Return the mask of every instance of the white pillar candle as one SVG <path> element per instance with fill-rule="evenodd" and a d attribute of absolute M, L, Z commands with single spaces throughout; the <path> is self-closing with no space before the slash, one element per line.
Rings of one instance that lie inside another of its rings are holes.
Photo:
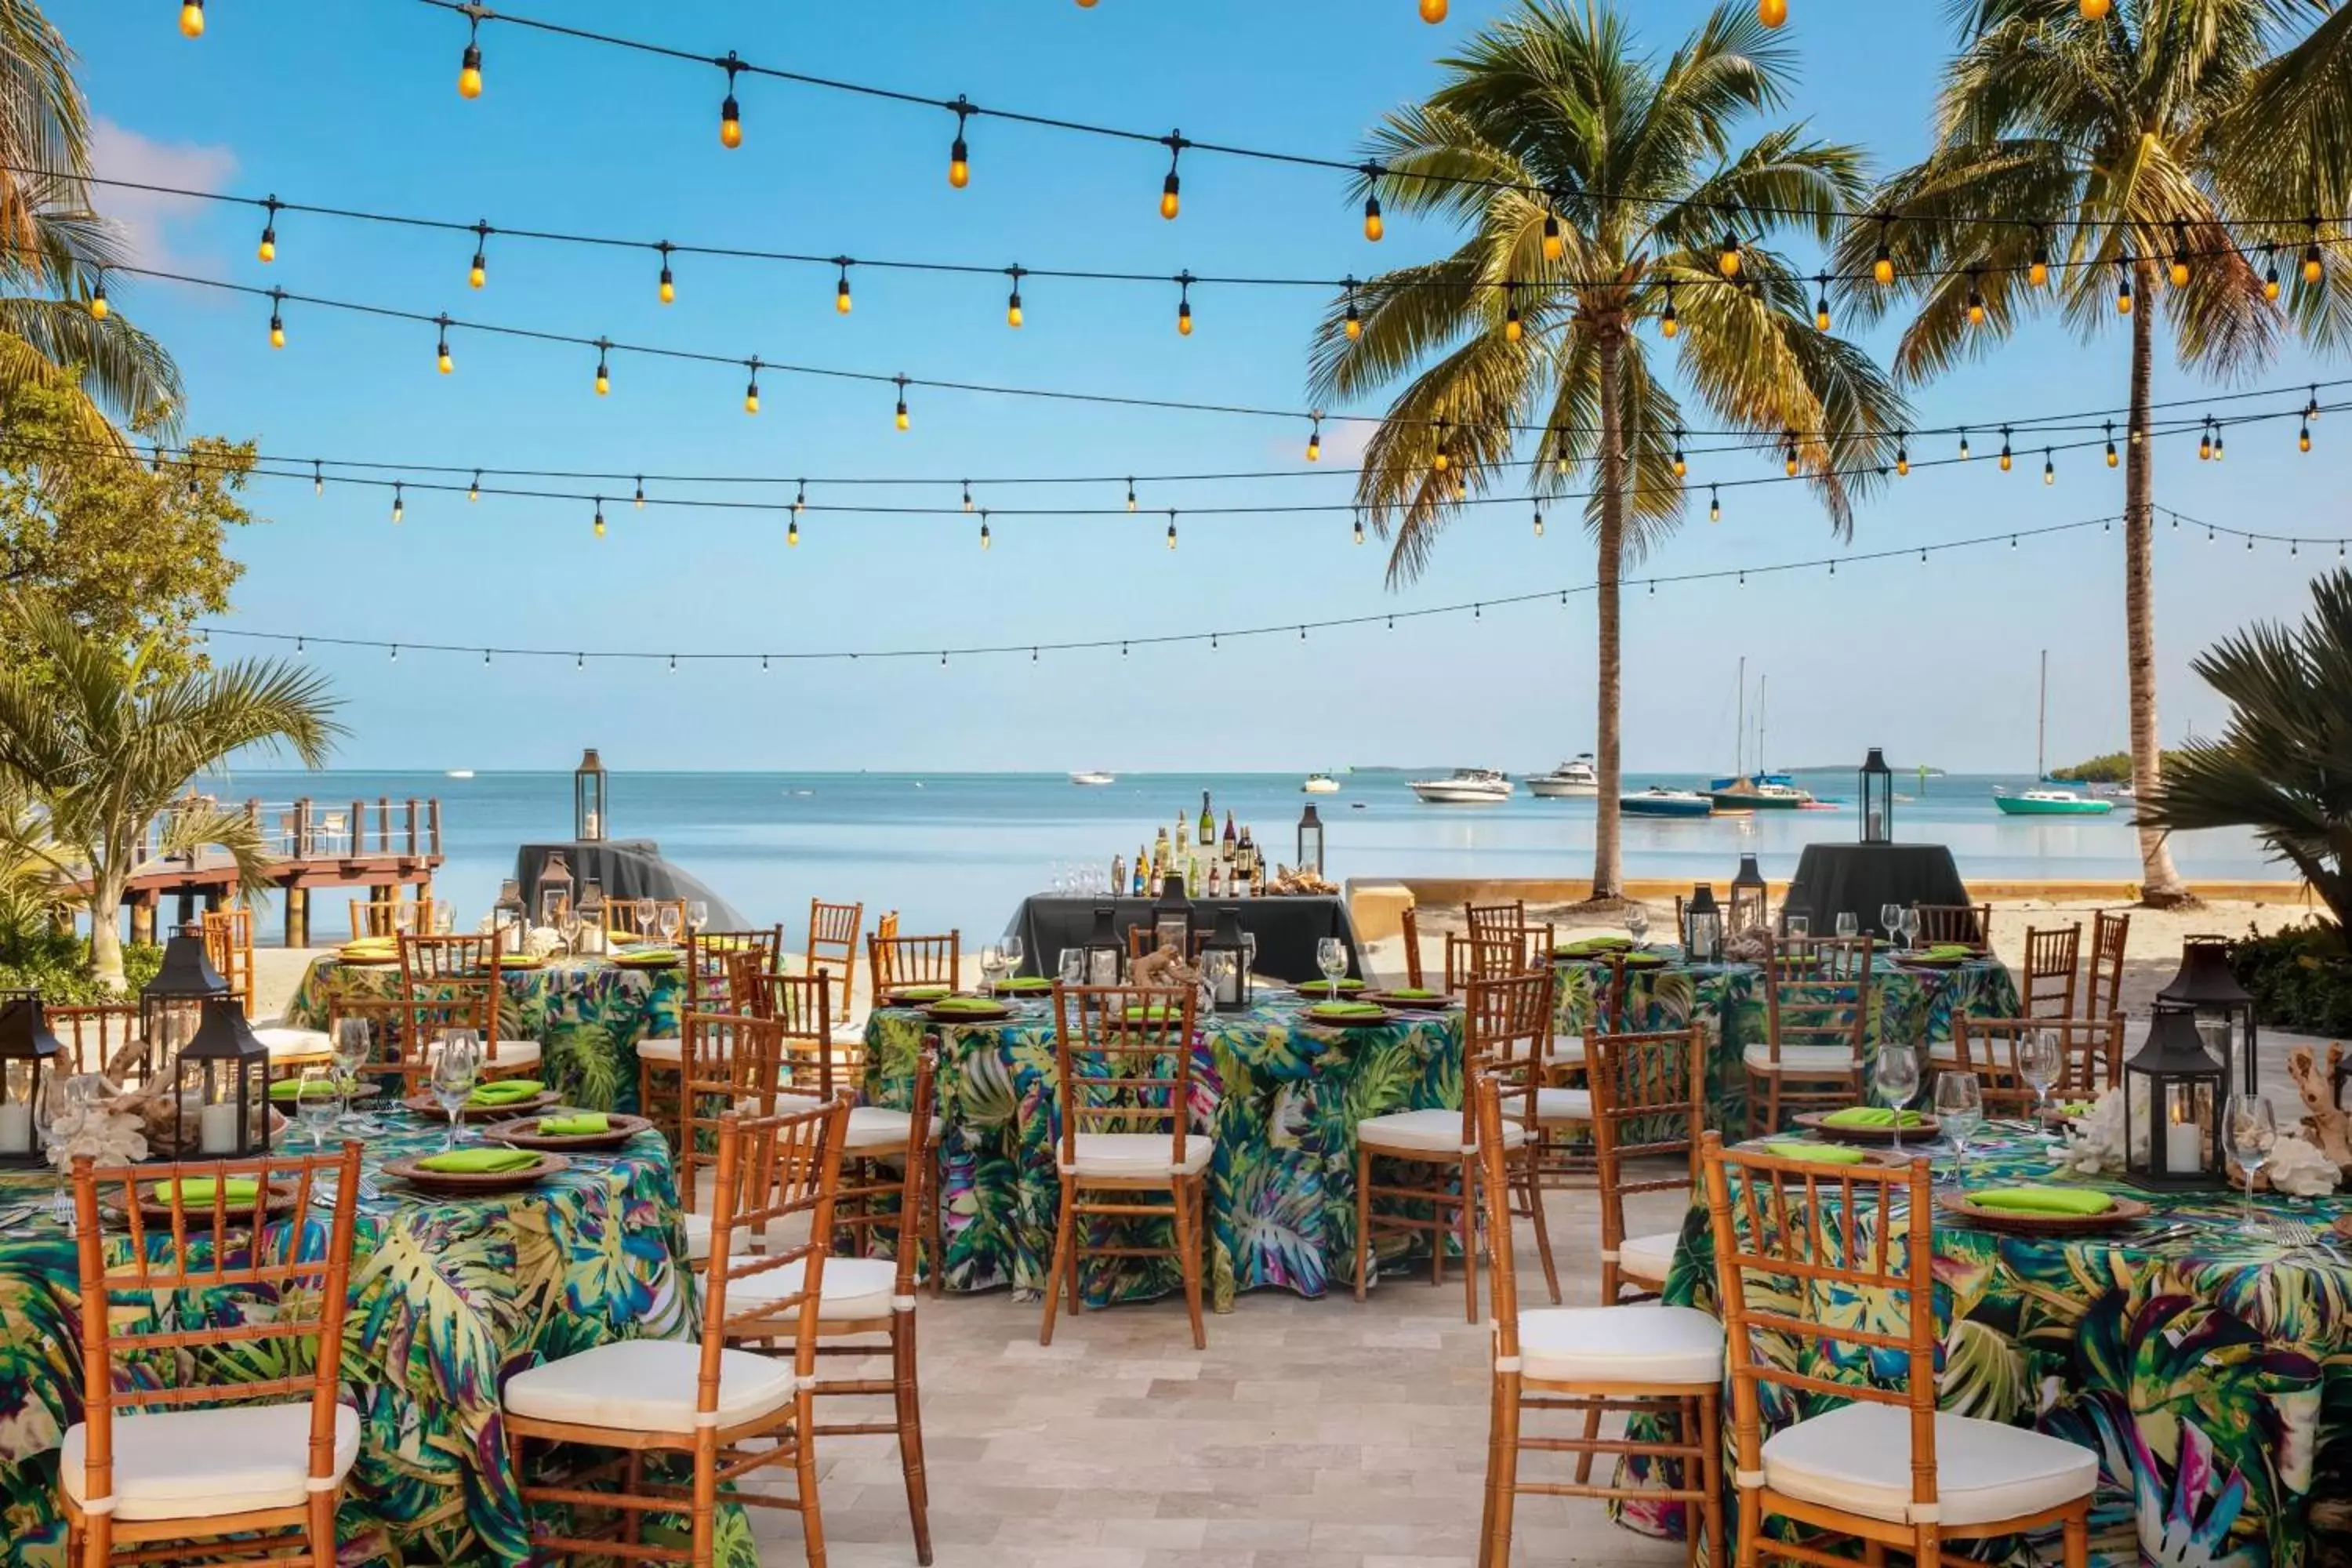
<path fill-rule="evenodd" d="M 2203 1163 L 2201 1130 L 2194 1120 L 2185 1119 L 2186 1108 L 2175 1103 L 2166 1128 L 2166 1168 L 2174 1174 L 2194 1173 L 2201 1170 Z"/>
<path fill-rule="evenodd" d="M 0 1104 L 0 1153 L 28 1153 L 33 1149 L 30 1107 L 18 1103 Z"/>
<path fill-rule="evenodd" d="M 236 1138 L 236 1107 L 229 1103 L 215 1103 L 203 1106 L 200 1117 L 200 1152 L 208 1154 L 224 1154 L 235 1152 Z"/>

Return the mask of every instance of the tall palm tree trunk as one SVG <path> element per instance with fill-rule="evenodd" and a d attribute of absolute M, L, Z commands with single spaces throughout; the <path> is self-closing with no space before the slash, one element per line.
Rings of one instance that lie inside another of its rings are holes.
<path fill-rule="evenodd" d="M 93 867 L 89 910 L 90 924 L 90 957 L 93 977 L 118 992 L 125 985 L 125 973 L 120 928 L 122 890 L 119 879 L 110 875 L 100 876 Z"/>
<path fill-rule="evenodd" d="M 2135 290 L 2141 304 L 2132 320 L 2130 440 L 2127 447 L 2125 533 L 2129 728 L 2135 795 L 2139 800 L 2153 799 L 2160 782 L 2161 762 L 2152 596 L 2152 467 L 2154 444 L 2150 434 L 2156 268 L 2144 259 L 2135 264 Z M 2172 863 L 2164 833 L 2142 821 L 2137 830 L 2143 865 L 2142 902 L 2149 907 L 2169 907 L 2188 901 L 2189 895 Z"/>
<path fill-rule="evenodd" d="M 1621 585 L 1625 474 L 1622 436 L 1622 319 L 1612 319 L 1601 324 L 1597 336 L 1601 431 L 1599 467 L 1601 505 L 1597 563 L 1598 679 L 1596 731 L 1598 784 L 1594 859 L 1590 897 L 1596 901 L 1622 897 L 1621 798 Z"/>

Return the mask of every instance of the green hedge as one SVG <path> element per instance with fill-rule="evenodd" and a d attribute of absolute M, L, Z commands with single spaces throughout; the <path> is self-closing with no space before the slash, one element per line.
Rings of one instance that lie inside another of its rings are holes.
<path fill-rule="evenodd" d="M 2352 952 L 2348 952 L 2340 928 L 2316 919 L 2265 936 L 2252 932 L 2231 947 L 2231 964 L 2240 983 L 2255 996 L 2257 1020 L 2262 1024 L 2321 1035 L 2352 1035 Z"/>
<path fill-rule="evenodd" d="M 0 989 L 34 989 L 51 1005 L 74 1005 L 121 999 L 100 984 L 89 973 L 89 943 L 78 934 L 62 931 L 46 922 L 0 933 Z M 128 994 L 134 995 L 155 973 L 162 961 L 162 948 L 150 944 L 126 944 L 123 953 Z"/>

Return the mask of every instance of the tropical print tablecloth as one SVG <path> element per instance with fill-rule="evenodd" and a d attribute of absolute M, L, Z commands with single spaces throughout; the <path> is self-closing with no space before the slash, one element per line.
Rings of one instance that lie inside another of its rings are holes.
<path fill-rule="evenodd" d="M 1208 1181 L 1207 1294 L 1218 1312 L 1230 1310 L 1237 1292 L 1277 1286 L 1311 1298 L 1354 1279 L 1356 1123 L 1366 1116 L 1461 1104 L 1462 1015 L 1454 1011 L 1344 1031 L 1306 1025 L 1300 999 L 1287 991 L 1243 1013 L 1208 1016 L 1195 1043 L 1191 1126 L 1216 1142 Z M 927 1035 L 940 1040 L 935 1095 L 943 1130 L 938 1149 L 947 1289 L 968 1292 L 1008 1285 L 1034 1295 L 1050 1270 L 1059 1194 L 1055 1143 L 1059 1132 L 1052 1005 L 1022 1002 L 1013 1021 L 978 1026 L 933 1026 L 916 1011 L 878 1008 L 868 1020 L 866 1093 L 876 1102 L 905 1106 Z M 1088 1305 L 1153 1299 L 1182 1288 L 1174 1258 L 1087 1258 L 1080 1288 Z M 1387 1231 L 1378 1237 L 1380 1266 L 1402 1267 L 1425 1242 Z M 1137 1245 L 1166 1245 L 1167 1222 L 1138 1222 Z"/>
<path fill-rule="evenodd" d="M 677 1037 L 685 995 L 683 968 L 646 968 L 614 964 L 602 957 L 561 959 L 536 969 L 510 971 L 502 975 L 505 995 L 499 1016 L 500 1037 L 540 1041 L 543 1055 L 542 1077 L 571 1102 L 585 1108 L 635 1111 L 637 1085 L 636 1042 L 641 1038 Z M 331 953 L 312 961 L 285 1014 L 289 1025 L 320 1030 L 327 1026 L 330 999 L 338 996 L 392 998 L 399 994 L 400 970 L 395 964 L 348 965 Z"/>
<path fill-rule="evenodd" d="M 1659 967 L 1628 970 L 1625 1026 L 1637 1032 L 1685 1028 L 1696 1020 L 1711 1024 L 1707 1125 L 1734 1132 L 1745 1130 L 1748 1087 L 1741 1061 L 1744 1047 L 1768 1039 L 1767 1004 L 1760 966 L 1744 963 L 1689 964 L 1677 958 Z M 1947 970 L 1899 966 L 1873 954 L 1866 1047 L 1888 1038 L 1910 1043 L 1950 1041 L 1954 1016 L 2016 1017 L 2021 1002 L 2010 972 L 1996 959 L 1974 960 Z M 1601 1015 L 1610 973 L 1606 965 L 1580 960 L 1556 961 L 1556 1027 L 1562 1037 L 1578 1036 Z M 1841 988 L 1824 981 L 1821 994 L 1832 995 Z"/>
<path fill-rule="evenodd" d="M 2149 1194 L 2115 1182 L 2082 1182 L 2149 1201 L 2156 1214 L 2115 1234 L 2059 1238 L 2006 1236 L 1939 1218 L 1935 1232 L 1940 1403 L 1950 1411 L 2030 1426 L 2087 1447 L 2101 1455 L 2100 1483 L 2091 1519 L 2093 1562 L 2104 1568 L 2307 1568 L 2352 1560 L 2343 1506 L 2352 1496 L 2352 1247 L 2324 1240 L 2334 1215 L 2352 1212 L 2352 1200 L 2263 1198 L 2257 1212 L 2282 1231 L 2269 1240 L 2239 1235 L 2239 1199 L 2228 1194 Z M 1689 1215 L 1664 1299 L 1715 1310 L 1718 1293 L 1704 1208 Z M 1970 1159 L 1970 1185 L 2053 1180 L 2046 1154 L 2016 1139 Z M 1767 1352 L 1816 1376 L 1858 1382 L 1865 1369 L 1812 1342 L 1771 1336 Z M 1764 1394 L 1768 1430 L 1829 1405 L 1775 1388 Z M 1679 1508 L 1660 1503 L 1626 1509 L 1623 1521 L 1649 1534 L 1679 1533 Z M 2019 1563 L 2059 1560 L 2054 1538 L 1984 1554 Z M 1871 1301 L 1832 1303 L 1843 1317 L 1871 1312 Z M 2313 1506 L 2333 1500 L 2333 1526 Z"/>
<path fill-rule="evenodd" d="M 362 1417 L 362 1445 L 339 1517 L 344 1566 L 517 1563 L 526 1556 L 525 1522 L 499 1415 L 499 1388 L 508 1373 L 616 1338 L 692 1336 L 698 1293 L 677 1260 L 685 1258 L 668 1153 L 657 1134 L 645 1133 L 615 1154 L 576 1156 L 572 1170 L 525 1191 L 455 1200 L 425 1198 L 385 1177 L 358 1210 L 341 1369 L 344 1394 Z M 58 1441 L 81 1411 L 78 1277 L 72 1240 L 44 1214 L 0 1231 L 0 1568 L 64 1568 L 64 1523 L 57 1508 Z M 365 1168 L 372 1181 L 384 1161 L 439 1149 L 445 1131 L 396 1112 L 367 1144 Z M 759 1557 L 739 1510 L 722 1510 L 721 1563 L 753 1568 Z M 46 1194 L 46 1177 L 0 1181 L 0 1205 Z M 313 1211 L 322 1247 L 330 1215 Z"/>

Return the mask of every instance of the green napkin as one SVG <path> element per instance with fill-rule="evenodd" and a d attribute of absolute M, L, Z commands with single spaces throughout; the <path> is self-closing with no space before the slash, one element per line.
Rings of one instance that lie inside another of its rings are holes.
<path fill-rule="evenodd" d="M 1124 1020 L 1132 1023 L 1165 1021 L 1171 1018 L 1181 1017 L 1181 1006 L 1172 1006 L 1163 1002 L 1125 1008 Z"/>
<path fill-rule="evenodd" d="M 159 1184 L 158 1196 L 168 1201 L 174 1189 L 183 1204 L 207 1207 L 215 1202 L 217 1188 L 223 1185 L 212 1178 L 187 1178 L 177 1182 Z M 260 1190 L 257 1178 L 231 1177 L 226 1183 L 225 1199 L 227 1204 L 250 1205 L 258 1198 Z"/>
<path fill-rule="evenodd" d="M 1898 1125 L 1896 1111 L 1889 1108 L 1854 1105 L 1822 1116 L 1822 1121 L 1824 1126 L 1845 1128 L 1891 1128 Z M 1919 1113 L 1906 1110 L 1900 1112 L 1899 1126 L 1909 1128 L 1920 1125 L 1923 1120 Z"/>
<path fill-rule="evenodd" d="M 538 1124 L 538 1132 L 543 1136 L 580 1136 L 607 1133 L 611 1129 L 608 1114 L 599 1111 L 585 1111 L 559 1116 L 541 1117 Z"/>
<path fill-rule="evenodd" d="M 2021 1184 L 1971 1192 L 1967 1198 L 1971 1206 L 2011 1213 L 2082 1216 L 2100 1215 L 2110 1211 L 2116 1203 L 2111 1195 L 2101 1192 L 2040 1184 Z"/>
<path fill-rule="evenodd" d="M 296 1101 L 302 1097 L 303 1081 L 296 1079 L 283 1079 L 270 1083 L 268 1095 L 273 1101 L 289 1103 Z M 327 1100 L 335 1098 L 332 1089 L 321 1088 L 311 1099 Z"/>
<path fill-rule="evenodd" d="M 945 996 L 929 1005 L 932 1011 L 953 1014 L 958 1013 L 988 1013 L 997 1011 L 998 1005 L 988 998 L 970 996 Z"/>
<path fill-rule="evenodd" d="M 1612 952 L 1631 948 L 1633 944 L 1630 938 L 1620 936 L 1599 936 L 1559 945 L 1555 948 L 1555 955 L 1576 956 Z"/>
<path fill-rule="evenodd" d="M 538 965 L 541 961 L 539 957 L 526 953 L 501 953 L 499 957 L 500 967 L 530 967 Z"/>
<path fill-rule="evenodd" d="M 615 956 L 633 963 L 664 964 L 681 963 L 683 958 L 674 948 L 634 948 L 620 953 Z"/>
<path fill-rule="evenodd" d="M 1383 1010 L 1372 1003 L 1341 1001 L 1320 1004 L 1308 1011 L 1311 1018 L 1336 1018 L 1340 1019 L 1379 1015 Z"/>
<path fill-rule="evenodd" d="M 467 1104 L 475 1106 L 497 1106 L 531 1098 L 544 1092 L 544 1084 L 539 1080 L 520 1079 L 508 1079 L 485 1083 L 476 1088 L 469 1095 Z"/>
<path fill-rule="evenodd" d="M 1766 1145 L 1766 1152 L 1780 1158 L 1814 1163 L 1851 1165 L 1863 1163 L 1866 1157 L 1863 1151 L 1846 1146 L 1802 1142 L 1776 1142 Z"/>
<path fill-rule="evenodd" d="M 945 985 L 919 985 L 894 988 L 889 994 L 896 998 L 909 1001 L 929 1001 L 947 997 L 950 988 Z"/>
<path fill-rule="evenodd" d="M 998 983 L 998 991 L 1008 994 L 1034 994 L 1050 992 L 1054 981 L 1041 976 L 1008 978 Z"/>
<path fill-rule="evenodd" d="M 1396 987 L 1388 994 L 1397 997 L 1412 999 L 1434 999 L 1444 994 L 1435 990 L 1424 987 Z"/>
<path fill-rule="evenodd" d="M 1311 981 L 1298 984 L 1295 988 L 1301 994 L 1321 995 L 1330 994 L 1329 983 L 1319 981 Z M 1362 990 L 1365 983 L 1360 979 L 1344 978 L 1337 983 L 1339 991 L 1342 993 Z"/>
<path fill-rule="evenodd" d="M 438 1173 L 499 1173 L 526 1169 L 538 1163 L 541 1158 L 537 1152 L 525 1150 L 486 1147 L 459 1150 L 433 1155 L 417 1162 L 417 1168 Z"/>

